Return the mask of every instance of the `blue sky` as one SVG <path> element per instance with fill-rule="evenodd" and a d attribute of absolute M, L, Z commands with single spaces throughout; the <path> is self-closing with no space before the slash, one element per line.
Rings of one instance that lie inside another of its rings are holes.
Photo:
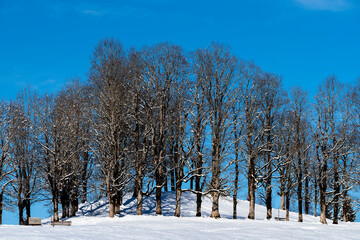
<path fill-rule="evenodd" d="M 89 58 L 96 43 L 103 38 L 112 37 L 121 41 L 128 47 L 133 46 L 138 47 L 163 41 L 170 41 L 180 45 L 189 50 L 207 46 L 211 41 L 218 41 L 231 45 L 234 54 L 243 59 L 253 60 L 265 70 L 283 75 L 285 86 L 301 86 L 313 93 L 321 81 L 330 74 L 336 74 L 342 82 L 351 82 L 360 76 L 358 57 L 360 53 L 360 3 L 355 0 L 231 0 L 215 1 L 211 0 L 201 1 L 185 0 L 181 1 L 169 0 L 82 1 L 36 0 L 31 1 L 7 0 L 0 0 L 0 97 L 7 99 L 15 97 L 17 90 L 30 85 L 40 91 L 57 91 L 69 79 L 76 76 L 84 77 L 89 65 Z"/>
<path fill-rule="evenodd" d="M 18 90 L 30 85 L 41 92 L 56 92 L 70 79 L 74 77 L 85 78 L 93 48 L 99 40 L 109 37 L 122 41 L 126 47 L 140 47 L 164 41 L 170 41 L 188 50 L 205 47 L 213 41 L 223 42 L 231 46 L 235 55 L 242 59 L 252 60 L 263 69 L 282 75 L 285 88 L 301 86 L 313 95 L 321 81 L 331 74 L 335 74 L 343 83 L 351 82 L 360 77 L 360 67 L 358 58 L 360 54 L 360 3 L 356 0 L 224 0 L 220 1 L 208 0 L 185 0 L 181 1 L 169 0 L 80 1 L 40 0 L 25 1 L 13 0 L 0 0 L 0 98 L 7 99 L 14 98 Z"/>

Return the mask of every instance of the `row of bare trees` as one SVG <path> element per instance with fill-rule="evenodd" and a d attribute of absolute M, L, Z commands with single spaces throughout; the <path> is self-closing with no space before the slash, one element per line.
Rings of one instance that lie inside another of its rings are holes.
<path fill-rule="evenodd" d="M 176 201 L 175 217 L 181 215 L 181 193 L 188 190 L 196 194 L 196 216 L 201 216 L 202 197 L 209 194 L 212 198 L 211 218 L 220 218 L 219 198 L 233 194 L 234 210 L 233 217 L 237 218 L 237 198 L 245 191 L 249 202 L 249 219 L 255 219 L 255 203 L 265 204 L 267 211 L 267 220 L 272 218 L 273 199 L 276 193 L 281 197 L 281 210 L 286 210 L 286 221 L 292 208 L 299 213 L 299 222 L 303 221 L 303 213 L 317 215 L 320 208 L 320 221 L 325 224 L 327 218 L 332 218 L 334 223 L 354 220 L 354 198 L 352 194 L 358 185 L 358 171 L 360 107 L 360 82 L 345 87 L 334 76 L 328 77 L 319 88 L 314 101 L 310 101 L 306 92 L 300 88 L 284 91 L 281 76 L 263 71 L 253 63 L 240 60 L 232 54 L 229 47 L 221 44 L 213 43 L 209 47 L 188 53 L 179 46 L 167 42 L 138 49 L 125 49 L 121 43 L 112 39 L 105 39 L 95 47 L 86 81 L 72 80 L 58 94 L 40 96 L 29 90 L 20 92 L 17 99 L 11 102 L 2 102 L 0 108 L 0 220 L 3 207 L 17 206 L 19 213 L 19 224 L 26 224 L 33 202 L 46 199 L 52 201 L 54 221 L 59 221 L 59 208 L 63 218 L 75 216 L 79 203 L 106 196 L 109 202 L 109 216 L 113 217 L 120 212 L 124 194 L 130 191 L 137 200 L 137 215 L 143 214 L 143 198 L 155 192 L 156 214 L 162 214 L 161 197 L 163 191 L 174 190 Z M 240 187 L 242 182 L 247 182 L 247 187 Z"/>

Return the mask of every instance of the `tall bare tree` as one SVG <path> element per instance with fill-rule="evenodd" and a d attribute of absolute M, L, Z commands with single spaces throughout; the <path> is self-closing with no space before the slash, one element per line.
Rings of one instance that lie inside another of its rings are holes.
<path fill-rule="evenodd" d="M 279 156 L 274 151 L 274 147 L 277 143 L 278 139 L 277 129 L 279 127 L 277 123 L 283 106 L 285 102 L 285 93 L 282 88 L 281 83 L 281 77 L 270 73 L 263 73 L 259 80 L 260 82 L 260 89 L 259 93 L 261 98 L 260 107 L 261 114 L 260 115 L 261 126 L 263 146 L 260 157 L 263 157 L 263 167 L 264 171 L 262 174 L 261 181 L 265 188 L 265 201 L 267 209 L 267 219 L 272 218 L 272 177 L 274 172 L 275 172 L 273 160 Z"/>
<path fill-rule="evenodd" d="M 112 39 L 105 39 L 95 48 L 91 62 L 91 68 L 89 74 L 89 80 L 92 90 L 91 95 L 93 99 L 93 129 L 96 141 L 96 146 L 97 160 L 101 163 L 106 185 L 106 190 L 109 201 L 109 216 L 114 217 L 115 213 L 119 213 L 122 199 L 122 192 L 130 180 L 129 175 L 128 166 L 125 161 L 125 151 L 128 134 L 124 120 L 127 112 L 125 101 L 127 98 L 127 92 L 124 86 L 127 80 L 128 72 L 128 61 L 122 46 L 122 44 Z"/>
<path fill-rule="evenodd" d="M 13 181 L 9 176 L 13 171 L 11 167 L 10 161 L 9 156 L 10 158 L 10 146 L 11 132 L 9 129 L 9 104 L 2 101 L 0 103 L 0 187 L 1 185 L 0 192 L 0 226 L 2 223 L 2 214 L 4 207 L 4 195 L 6 187 Z"/>
<path fill-rule="evenodd" d="M 244 137 L 244 146 L 243 151 L 247 159 L 246 170 L 247 168 L 248 192 L 249 210 L 248 219 L 255 219 L 255 194 L 258 183 L 256 175 L 256 167 L 261 147 L 261 141 L 260 141 L 262 132 L 260 130 L 260 103 L 261 101 L 259 93 L 260 85 L 260 79 L 262 72 L 256 65 L 251 62 L 242 62 L 240 66 L 241 91 L 239 95 L 243 107 Z"/>
<path fill-rule="evenodd" d="M 153 159 L 156 196 L 156 214 L 162 214 L 161 205 L 161 190 L 165 184 L 164 179 L 167 175 L 164 167 L 166 150 L 165 146 L 168 140 L 168 135 L 170 128 L 169 118 L 170 112 L 170 104 L 171 98 L 174 94 L 176 85 L 184 81 L 185 74 L 184 73 L 185 67 L 187 63 L 180 47 L 169 43 L 163 43 L 150 47 L 144 47 L 143 52 L 144 76 L 146 87 L 151 95 L 149 103 L 152 116 L 151 135 L 151 142 Z"/>
<path fill-rule="evenodd" d="M 326 218 L 328 203 L 327 199 L 328 195 L 327 191 L 330 172 L 330 168 L 329 164 L 332 162 L 336 169 L 339 163 L 339 148 L 341 145 L 337 136 L 336 135 L 337 122 L 336 117 L 338 113 L 340 105 L 340 99 L 343 87 L 341 83 L 337 80 L 335 76 L 332 76 L 327 78 L 319 88 L 315 104 L 315 114 L 316 130 L 315 137 L 316 141 L 317 157 L 319 172 L 320 208 L 321 209 L 320 222 L 324 224 L 327 224 Z M 337 176 L 333 177 L 337 179 Z M 334 174 L 337 175 L 336 171 Z"/>
<path fill-rule="evenodd" d="M 33 115 L 30 108 L 31 94 L 30 90 L 24 90 L 19 93 L 16 102 L 12 102 L 10 106 L 10 129 L 12 137 L 10 141 L 12 164 L 14 171 L 14 177 L 12 182 L 13 196 L 18 207 L 19 213 L 19 224 L 22 225 L 27 224 L 29 216 L 31 218 L 31 205 L 37 194 L 36 189 L 37 178 L 38 178 L 37 158 L 38 152 L 33 140 L 34 136 L 32 125 L 32 119 Z M 23 215 L 25 209 L 26 213 L 26 220 Z"/>
<path fill-rule="evenodd" d="M 223 183 L 223 179 L 221 178 L 222 166 L 225 162 L 230 141 L 229 133 L 232 121 L 231 110 L 235 103 L 236 89 L 235 80 L 237 76 L 237 59 L 230 53 L 230 49 L 224 45 L 213 43 L 209 48 L 196 51 L 195 67 L 196 69 L 195 73 L 197 78 L 201 78 L 203 83 L 202 88 L 208 104 L 211 133 L 211 144 L 212 148 L 211 159 L 211 182 L 210 186 L 212 197 L 212 208 L 211 217 L 216 218 L 220 218 L 219 205 L 219 198 L 221 193 L 224 189 Z"/>

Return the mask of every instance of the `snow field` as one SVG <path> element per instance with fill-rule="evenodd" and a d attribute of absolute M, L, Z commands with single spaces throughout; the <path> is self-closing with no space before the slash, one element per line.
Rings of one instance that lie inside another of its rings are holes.
<path fill-rule="evenodd" d="M 42 227 L 33 226 L 18 226 L 6 225 L 0 226 L 0 239 L 26 239 L 30 240 L 41 239 L 61 240 L 93 239 L 181 239 L 360 239 L 360 223 L 342 223 L 338 225 L 323 225 L 319 223 L 319 219 L 312 216 L 304 216 L 304 223 L 297 223 L 297 213 L 291 213 L 289 222 L 283 222 L 272 220 L 266 220 L 266 207 L 256 205 L 256 220 L 250 220 L 246 219 L 248 211 L 248 202 L 239 200 L 238 205 L 238 219 L 232 219 L 232 202 L 230 198 L 222 198 L 220 202 L 220 209 L 221 219 L 213 219 L 209 218 L 211 210 L 211 198 L 203 197 L 202 213 L 203 217 L 194 217 L 196 208 L 195 195 L 187 192 L 183 194 L 182 201 L 181 218 L 173 217 L 175 206 L 175 193 L 164 193 L 162 202 L 163 210 L 163 216 L 155 216 L 155 200 L 153 196 L 144 199 L 144 216 L 135 216 L 136 206 L 136 199 L 126 196 L 121 210 L 123 214 L 112 219 L 108 218 L 108 202 L 104 199 L 80 205 L 80 209 L 76 217 L 71 218 L 72 226 L 68 227 L 64 226 L 50 227 L 50 219 L 44 219 Z M 273 215 L 277 216 L 279 210 L 273 209 Z"/>

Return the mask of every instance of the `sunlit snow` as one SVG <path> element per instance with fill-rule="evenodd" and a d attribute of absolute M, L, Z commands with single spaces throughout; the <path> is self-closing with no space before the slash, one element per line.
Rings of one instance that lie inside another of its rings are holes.
<path fill-rule="evenodd" d="M 61 226 L 51 227 L 48 219 L 43 219 L 43 227 L 33 226 L 20 226 L 6 225 L 0 226 L 0 239 L 27 239 L 31 240 L 48 239 L 54 240 L 67 239 L 99 239 L 103 240 L 108 239 L 359 239 L 360 233 L 360 223 L 342 223 L 333 226 L 330 221 L 328 225 L 319 224 L 319 219 L 312 216 L 304 216 L 304 223 L 297 223 L 297 213 L 291 213 L 289 222 L 285 222 L 265 219 L 266 214 L 265 207 L 256 205 L 256 220 L 250 220 L 246 219 L 248 211 L 248 201 L 238 201 L 238 219 L 232 219 L 232 202 L 230 198 L 221 198 L 220 207 L 221 219 L 210 219 L 211 201 L 209 197 L 204 197 L 202 211 L 203 217 L 195 217 L 196 203 L 196 196 L 188 192 L 183 194 L 182 201 L 181 218 L 173 217 L 175 205 L 175 195 L 171 193 L 163 193 L 163 216 L 155 216 L 155 198 L 149 197 L 144 199 L 144 216 L 135 216 L 136 206 L 136 198 L 125 197 L 121 215 L 111 219 L 107 217 L 108 206 L 105 199 L 81 205 L 76 217 L 71 218 L 72 226 Z M 278 216 L 278 210 L 273 209 L 274 216 Z M 281 212 L 281 217 L 285 217 L 285 212 Z"/>

